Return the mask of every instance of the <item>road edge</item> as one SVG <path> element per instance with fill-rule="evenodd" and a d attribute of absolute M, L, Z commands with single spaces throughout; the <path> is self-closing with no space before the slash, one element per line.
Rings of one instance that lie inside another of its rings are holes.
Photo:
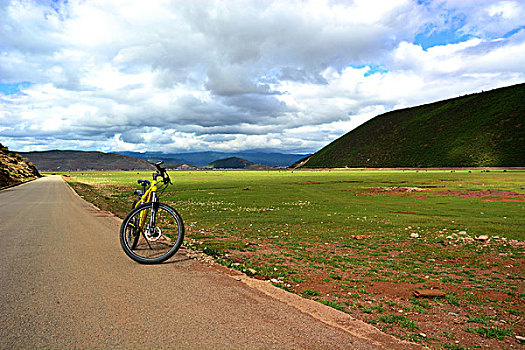
<path fill-rule="evenodd" d="M 0 187 L 0 191 L 2 191 L 15 187 L 23 185 L 39 179 L 43 177 L 45 176 L 43 176 L 41 177 L 39 177 L 35 178 L 20 182 L 8 185 L 4 187 Z"/>
<path fill-rule="evenodd" d="M 424 347 L 419 344 L 403 340 L 383 332 L 377 328 L 348 314 L 325 305 L 310 299 L 304 298 L 298 295 L 284 290 L 275 286 L 268 281 L 256 279 L 236 270 L 231 269 L 224 267 L 227 271 L 219 271 L 223 269 L 215 269 L 229 277 L 241 282 L 253 289 L 257 290 L 294 308 L 299 311 L 312 317 L 332 327 L 340 329 L 348 333 L 353 337 L 369 342 L 379 349 L 423 349 Z"/>

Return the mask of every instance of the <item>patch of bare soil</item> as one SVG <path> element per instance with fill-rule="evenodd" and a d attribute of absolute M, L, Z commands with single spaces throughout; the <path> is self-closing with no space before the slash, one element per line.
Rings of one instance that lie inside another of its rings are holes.
<path fill-rule="evenodd" d="M 374 196 L 390 194 L 404 195 L 407 194 L 419 192 L 430 192 L 430 190 L 424 188 L 416 187 L 390 187 L 384 188 L 381 187 L 377 188 L 369 188 L 365 190 L 368 192 L 359 193 L 359 195 L 369 195 Z"/>
<path fill-rule="evenodd" d="M 287 184 L 304 185 L 309 185 L 320 184 L 324 184 L 321 182 L 293 182 L 291 183 L 284 183 L 282 184 Z"/>
<path fill-rule="evenodd" d="M 121 192 L 121 191 L 134 193 L 137 188 L 135 187 L 115 187 L 115 190 Z"/>
<path fill-rule="evenodd" d="M 492 197 L 515 198 L 525 198 L 525 194 L 521 194 L 516 192 L 510 191 L 502 191 L 487 189 L 489 190 L 475 191 L 453 190 L 447 190 L 435 192 L 434 195 L 443 196 L 457 196 L 466 198 L 469 197 Z"/>

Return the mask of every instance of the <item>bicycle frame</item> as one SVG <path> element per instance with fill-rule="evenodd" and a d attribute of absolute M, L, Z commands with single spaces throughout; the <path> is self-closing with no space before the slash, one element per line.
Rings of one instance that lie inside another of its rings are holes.
<path fill-rule="evenodd" d="M 137 203 L 135 207 L 137 207 L 145 203 L 152 203 L 152 214 L 150 218 L 150 227 L 155 227 L 156 212 L 155 203 L 157 203 L 157 198 L 156 194 L 158 186 L 157 176 L 154 176 L 152 183 L 141 198 Z M 147 212 L 143 211 L 140 215 L 140 219 L 138 228 L 144 233 L 144 226 L 146 222 L 146 218 Z"/>
<path fill-rule="evenodd" d="M 154 197 L 156 199 L 155 193 L 157 192 L 158 187 L 157 183 L 158 183 L 156 178 L 155 176 L 151 185 L 141 197 L 139 201 L 136 203 L 135 207 L 137 207 L 145 203 L 153 202 Z"/>

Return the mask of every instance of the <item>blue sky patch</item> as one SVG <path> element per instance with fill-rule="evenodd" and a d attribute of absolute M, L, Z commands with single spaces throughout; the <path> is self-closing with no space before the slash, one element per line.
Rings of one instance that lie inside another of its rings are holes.
<path fill-rule="evenodd" d="M 387 71 L 389 70 L 383 67 L 384 66 L 380 66 L 372 65 L 374 66 L 369 66 L 370 69 L 363 75 L 366 77 L 377 73 L 382 74 L 389 72 Z"/>
<path fill-rule="evenodd" d="M 9 84 L 0 83 L 0 93 L 4 95 L 10 95 L 14 94 L 19 93 L 21 89 L 29 88 L 28 87 L 32 84 L 29 82 L 21 82 L 17 83 L 13 83 Z"/>
<path fill-rule="evenodd" d="M 524 29 L 525 29 L 525 25 L 516 28 L 510 31 L 503 35 L 503 38 L 508 38 L 519 32 Z"/>
<path fill-rule="evenodd" d="M 443 22 L 442 24 L 430 23 L 426 25 L 422 32 L 418 33 L 415 37 L 414 44 L 419 45 L 425 50 L 432 47 L 442 45 L 453 44 L 466 41 L 472 38 L 473 36 L 467 33 L 462 32 L 461 30 L 467 22 L 467 18 L 463 13 L 456 14 L 452 11 L 446 11 L 442 16 Z"/>
<path fill-rule="evenodd" d="M 348 65 L 351 67 L 355 69 L 362 69 L 367 67 L 370 69 L 363 75 L 366 77 L 377 73 L 381 74 L 388 73 L 386 72 L 390 71 L 383 66 L 379 65 Z"/>

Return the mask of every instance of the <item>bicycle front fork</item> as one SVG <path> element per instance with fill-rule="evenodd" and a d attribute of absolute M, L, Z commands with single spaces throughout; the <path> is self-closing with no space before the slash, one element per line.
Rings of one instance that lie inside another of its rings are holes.
<path fill-rule="evenodd" d="M 154 231 L 156 226 L 156 218 L 159 206 L 158 198 L 157 197 L 155 192 L 153 192 L 152 195 L 151 202 L 152 206 L 151 210 L 150 221 L 149 226 L 151 231 L 152 229 L 154 233 Z"/>

